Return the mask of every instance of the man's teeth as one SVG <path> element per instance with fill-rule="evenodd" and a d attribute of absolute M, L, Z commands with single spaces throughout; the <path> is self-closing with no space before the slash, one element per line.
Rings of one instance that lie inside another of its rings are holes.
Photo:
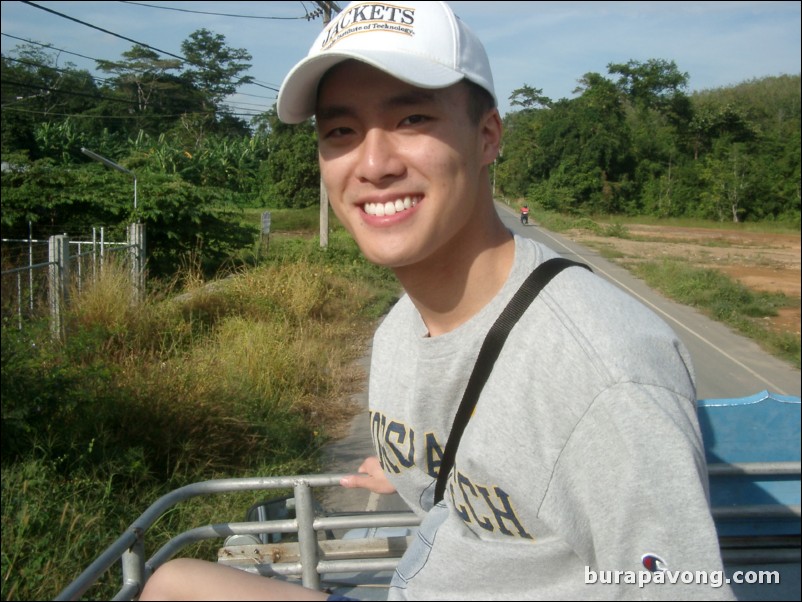
<path fill-rule="evenodd" d="M 389 216 L 409 209 L 417 204 L 417 199 L 409 196 L 402 198 L 393 202 L 379 203 L 366 203 L 364 206 L 364 210 L 367 214 L 375 216 Z"/>

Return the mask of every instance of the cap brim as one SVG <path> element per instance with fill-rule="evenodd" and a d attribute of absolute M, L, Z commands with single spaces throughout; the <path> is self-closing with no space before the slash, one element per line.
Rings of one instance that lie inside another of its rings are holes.
<path fill-rule="evenodd" d="M 398 79 L 416 87 L 431 89 L 443 88 L 455 84 L 464 78 L 463 74 L 449 67 L 432 61 L 430 57 L 424 57 L 411 54 L 399 54 L 397 50 L 390 50 L 386 52 L 371 50 L 369 56 L 355 50 L 340 52 L 328 52 L 324 54 L 308 57 L 302 61 L 287 75 L 280 89 L 277 104 L 278 119 L 286 123 L 300 123 L 314 115 L 316 107 L 317 90 L 320 80 L 329 69 L 342 62 L 351 59 L 363 62 L 389 74 Z"/>

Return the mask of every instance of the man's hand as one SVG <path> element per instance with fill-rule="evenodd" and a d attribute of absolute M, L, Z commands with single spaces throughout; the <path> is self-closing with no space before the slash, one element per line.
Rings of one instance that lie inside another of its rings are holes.
<path fill-rule="evenodd" d="M 341 486 L 348 488 L 365 488 L 372 492 L 382 494 L 388 494 L 395 493 L 396 489 L 390 482 L 382 469 L 378 457 L 372 456 L 365 459 L 358 469 L 359 474 L 349 475 L 343 477 L 340 481 Z"/>

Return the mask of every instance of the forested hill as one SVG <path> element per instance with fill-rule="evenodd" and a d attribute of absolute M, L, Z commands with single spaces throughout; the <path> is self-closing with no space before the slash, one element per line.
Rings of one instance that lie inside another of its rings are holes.
<path fill-rule="evenodd" d="M 497 169 L 497 187 L 507 196 L 523 198 L 559 212 L 645 214 L 661 217 L 689 216 L 725 221 L 781 220 L 799 225 L 800 205 L 800 75 L 771 77 L 689 95 L 684 92 L 689 76 L 679 72 L 673 62 L 652 61 L 609 66 L 609 76 L 589 72 L 581 79 L 574 98 L 554 101 L 543 96 L 539 89 L 526 85 L 514 92 L 511 100 L 518 109 L 505 117 L 505 144 Z"/>

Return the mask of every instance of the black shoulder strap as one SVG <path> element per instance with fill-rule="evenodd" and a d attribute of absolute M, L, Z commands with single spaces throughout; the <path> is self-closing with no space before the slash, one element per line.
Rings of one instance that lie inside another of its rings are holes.
<path fill-rule="evenodd" d="M 559 257 L 550 259 L 540 264 L 527 278 L 518 290 L 490 329 L 481 348 L 458 410 L 442 457 L 435 489 L 434 504 L 439 503 L 443 498 L 446 482 L 454 463 L 457 450 L 462 435 L 472 414 L 479 396 L 510 331 L 531 303 L 552 278 L 567 267 L 576 266 L 591 269 L 584 264 Z"/>

